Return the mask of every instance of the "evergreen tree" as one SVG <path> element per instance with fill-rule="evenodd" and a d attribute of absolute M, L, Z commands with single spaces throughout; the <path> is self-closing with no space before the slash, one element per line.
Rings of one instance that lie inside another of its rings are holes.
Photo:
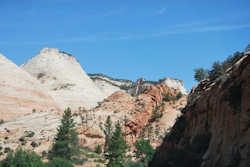
<path fill-rule="evenodd" d="M 78 134 L 75 128 L 75 124 L 73 119 L 72 116 L 70 108 L 67 108 L 64 112 L 63 119 L 62 117 L 61 124 L 57 130 L 57 134 L 54 140 L 53 147 L 52 145 L 52 149 L 49 153 L 49 158 L 52 159 L 56 157 L 59 158 L 67 159 L 68 160 L 72 160 L 72 157 L 78 155 L 79 153 L 79 145 Z"/>
<path fill-rule="evenodd" d="M 103 132 L 105 136 L 105 139 L 104 152 L 106 152 L 112 136 L 113 132 L 111 117 L 109 116 L 108 116 L 104 125 L 104 128 L 100 123 L 100 127 Z"/>
<path fill-rule="evenodd" d="M 149 140 L 146 140 L 142 138 L 143 139 L 139 139 L 141 140 L 135 142 L 134 147 L 135 145 L 135 154 L 136 158 L 140 160 L 144 165 L 148 165 L 148 164 L 152 159 L 154 155 L 155 152 L 151 145 Z"/>
<path fill-rule="evenodd" d="M 196 81 L 201 82 L 199 81 L 203 80 L 208 77 L 209 73 L 208 70 L 207 70 L 203 68 L 199 68 L 194 70 L 195 72 L 195 73 L 194 77 Z"/>
<path fill-rule="evenodd" d="M 41 158 L 35 153 L 31 151 L 23 151 L 22 149 L 18 149 L 14 154 L 14 152 L 10 152 L 5 159 L 1 162 L 0 161 L 0 166 L 3 167 L 41 167 L 43 164 Z"/>
<path fill-rule="evenodd" d="M 109 161 L 107 165 L 107 167 L 124 167 L 124 163 L 126 159 L 126 154 L 128 147 L 124 138 L 124 134 L 123 133 L 119 121 L 116 125 L 115 131 L 114 132 L 111 138 L 110 142 L 108 146 L 107 153 L 107 158 Z"/>

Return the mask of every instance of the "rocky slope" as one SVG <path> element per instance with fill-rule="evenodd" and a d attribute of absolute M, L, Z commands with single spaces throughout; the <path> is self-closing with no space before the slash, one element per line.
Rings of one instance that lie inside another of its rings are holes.
<path fill-rule="evenodd" d="M 0 120 L 4 118 L 4 123 L 0 122 L 0 159 L 4 157 L 9 149 L 14 150 L 19 147 L 26 149 L 30 149 L 40 154 L 46 153 L 51 145 L 61 118 L 62 110 L 68 106 L 72 108 L 77 126 L 81 145 L 93 148 L 100 144 L 104 145 L 105 141 L 105 137 L 101 128 L 105 122 L 110 115 L 114 125 L 118 120 L 121 124 L 126 135 L 126 141 L 131 147 L 140 136 L 144 134 L 146 138 L 150 138 L 154 147 L 159 146 L 164 135 L 175 122 L 181 110 L 186 104 L 186 95 L 176 98 L 183 91 L 178 87 L 169 86 L 163 82 L 151 82 L 140 79 L 135 83 L 131 81 L 115 79 L 102 75 L 90 75 L 91 79 L 86 74 L 73 56 L 53 48 L 44 48 L 39 54 L 20 67 L 16 66 L 0 54 L 0 106 L 2 109 L 0 112 Z"/>
<path fill-rule="evenodd" d="M 150 128 L 152 132 L 150 135 L 154 147 L 156 147 L 162 142 L 162 137 L 175 122 L 178 115 L 180 115 L 180 111 L 186 104 L 186 95 L 176 101 L 168 101 L 164 98 L 166 93 L 174 97 L 179 91 L 169 88 L 165 85 L 149 86 L 141 95 L 133 97 L 129 94 L 123 91 L 116 92 L 102 102 L 95 108 L 90 110 L 81 109 L 77 112 L 74 112 L 74 118 L 77 123 L 80 141 L 81 145 L 93 148 L 99 144 L 104 145 L 105 141 L 104 135 L 100 127 L 104 124 L 104 123 L 109 115 L 114 123 L 119 120 L 121 123 L 126 134 L 126 140 L 131 146 L 140 136 L 144 128 L 145 130 L 145 135 L 148 136 L 148 131 Z M 15 149 L 18 147 L 22 147 L 26 149 L 31 149 L 42 155 L 43 151 L 47 152 L 52 142 L 61 117 L 61 112 L 53 111 L 43 111 L 45 112 L 35 113 L 4 123 L 0 127 L 0 146 L 2 146 L 4 151 L 7 148 Z M 162 115 L 155 119 L 154 111 Z M 27 134 L 33 133 L 32 137 Z M 36 143 L 35 147 L 31 143 Z"/>
<path fill-rule="evenodd" d="M 185 88 L 184 87 L 183 81 L 181 80 L 174 79 L 170 78 L 165 78 L 161 79 L 158 81 L 148 81 L 143 78 L 141 78 L 139 79 L 129 87 L 127 91 L 131 94 L 134 95 L 138 95 L 142 93 L 146 88 L 146 87 L 155 85 L 159 84 L 163 84 L 171 88 L 180 92 L 181 94 L 186 95 L 187 95 L 187 92 Z"/>
<path fill-rule="evenodd" d="M 194 167 L 198 166 L 207 167 L 246 167 L 250 166 L 250 105 L 249 101 L 250 97 L 250 54 L 248 53 L 227 70 L 226 77 L 219 78 L 213 81 L 207 80 L 202 81 L 197 87 L 193 89 L 188 98 L 188 104 L 183 110 L 183 115 L 177 121 L 169 134 L 165 138 L 151 164 L 151 167 L 180 166 L 190 166 Z"/>
<path fill-rule="evenodd" d="M 97 105 L 97 102 L 103 100 L 106 96 L 92 81 L 81 67 L 77 61 L 72 55 L 62 52 L 55 48 L 43 48 L 39 54 L 31 59 L 20 67 L 39 80 L 41 84 L 42 84 L 50 90 L 50 93 L 57 102 L 62 108 L 70 107 L 74 110 L 80 107 L 91 108 Z"/>
<path fill-rule="evenodd" d="M 0 119 L 5 121 L 32 113 L 32 110 L 40 111 L 41 110 L 60 110 L 60 109 L 52 97 L 48 94 L 48 90 L 47 90 L 35 79 L 26 72 L 22 70 L 17 66 L 9 60 L 0 54 L 0 106 L 1 110 L 0 115 Z"/>
<path fill-rule="evenodd" d="M 170 88 L 163 84 L 159 84 L 159 85 L 147 87 L 143 93 L 138 96 L 132 96 L 124 91 L 120 91 L 116 92 L 102 102 L 95 108 L 87 112 L 89 117 L 91 117 L 86 125 L 84 125 L 80 133 L 81 135 L 81 140 L 83 145 L 93 147 L 100 143 L 104 144 L 104 135 L 101 130 L 99 125 L 103 125 L 109 115 L 114 123 L 119 120 L 122 124 L 126 135 L 127 142 L 131 145 L 139 138 L 144 128 L 147 135 L 149 128 L 154 132 L 150 136 L 153 140 L 152 144 L 156 147 L 160 144 L 161 140 L 161 136 L 163 136 L 174 123 L 181 110 L 186 104 L 186 96 L 184 96 L 178 100 L 174 102 L 172 101 L 168 101 L 164 98 L 167 93 L 171 96 L 175 96 L 179 92 Z M 161 115 L 159 118 L 156 118 L 156 114 Z"/>

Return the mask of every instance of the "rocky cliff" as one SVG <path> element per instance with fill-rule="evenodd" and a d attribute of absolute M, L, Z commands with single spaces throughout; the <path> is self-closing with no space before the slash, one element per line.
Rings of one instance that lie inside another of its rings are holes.
<path fill-rule="evenodd" d="M 72 55 L 62 52 L 55 48 L 45 48 L 40 51 L 40 53 L 21 66 L 22 70 L 23 69 L 39 80 L 42 85 L 50 90 L 49 92 L 62 108 L 70 107 L 74 110 L 79 108 L 78 107 L 92 108 L 92 107 L 96 106 L 98 101 L 102 101 L 106 96 L 92 81 L 85 72 L 77 61 Z"/>
<path fill-rule="evenodd" d="M 175 98 L 179 91 L 172 89 L 168 87 L 164 84 L 157 84 L 159 85 L 150 86 L 145 89 L 139 96 L 133 96 L 123 91 L 118 91 L 113 94 L 107 98 L 102 102 L 95 108 L 84 113 L 90 117 L 90 118 L 87 124 L 83 126 L 80 131 L 81 140 L 83 145 L 93 147 L 100 143 L 105 144 L 104 135 L 101 130 L 99 125 L 103 125 L 108 117 L 109 115 L 114 123 L 119 120 L 122 125 L 126 135 L 126 141 L 131 145 L 139 138 L 143 131 L 151 137 L 154 147 L 158 146 L 161 142 L 161 138 L 175 122 L 178 115 L 180 115 L 180 111 L 186 104 L 186 95 L 180 98 L 175 100 L 169 100 L 164 96 L 168 95 Z M 149 135 L 148 132 L 149 128 L 153 132 Z"/>
<path fill-rule="evenodd" d="M 163 84 L 165 84 L 171 88 L 179 90 L 182 94 L 187 95 L 187 92 L 185 88 L 184 87 L 183 81 L 181 80 L 169 78 L 164 78 L 159 81 L 159 82 Z"/>
<path fill-rule="evenodd" d="M 226 71 L 226 75 L 222 77 L 212 81 L 208 79 L 203 81 L 189 94 L 187 106 L 182 111 L 183 115 L 178 118 L 170 133 L 165 138 L 163 143 L 159 148 L 156 155 L 151 163 L 151 167 L 175 166 L 210 167 L 246 167 L 250 166 L 250 105 L 249 101 L 250 97 L 250 58 L 249 54 L 245 54 L 239 61 Z"/>
<path fill-rule="evenodd" d="M 29 114 L 35 111 L 56 110 L 62 110 L 58 106 L 54 100 L 49 94 L 47 89 L 42 86 L 39 82 L 26 72 L 22 70 L 17 66 L 9 60 L 0 54 L 0 106 L 1 110 L 0 115 L 0 119 L 5 121 L 22 116 Z"/>

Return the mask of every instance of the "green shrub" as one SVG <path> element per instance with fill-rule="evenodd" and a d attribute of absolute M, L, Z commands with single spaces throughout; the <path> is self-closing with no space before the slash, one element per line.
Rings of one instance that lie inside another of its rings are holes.
<path fill-rule="evenodd" d="M 31 145 L 33 148 L 38 147 L 38 145 L 34 140 L 33 142 L 32 140 Z"/>
<path fill-rule="evenodd" d="M 135 86 L 133 85 L 120 85 L 120 87 L 119 85 L 120 89 L 127 91 Z"/>
<path fill-rule="evenodd" d="M 15 152 L 16 153 L 10 152 L 7 156 L 1 163 L 1 167 L 41 167 L 42 165 L 42 161 L 41 159 L 38 155 L 33 152 L 29 151 L 24 151 L 20 149 L 19 149 Z"/>
<path fill-rule="evenodd" d="M 105 159 L 97 158 L 99 159 L 95 159 L 94 162 L 101 163 L 105 163 L 107 161 Z"/>
<path fill-rule="evenodd" d="M 12 151 L 11 148 L 7 147 L 4 148 L 4 153 L 8 153 Z"/>
<path fill-rule="evenodd" d="M 2 119 L 0 119 L 0 125 L 4 123 L 4 120 Z"/>
<path fill-rule="evenodd" d="M 100 154 L 102 153 L 102 146 L 101 145 L 97 145 L 95 148 L 95 153 Z"/>
<path fill-rule="evenodd" d="M 183 95 L 180 91 L 176 96 L 177 100 L 181 98 Z"/>
<path fill-rule="evenodd" d="M 239 60 L 244 56 L 244 53 L 242 52 L 235 52 L 233 56 L 229 56 L 225 61 L 221 62 L 217 61 L 213 63 L 212 69 L 213 70 L 209 71 L 209 78 L 212 80 L 214 80 L 218 78 L 221 80 L 221 79 L 225 79 L 226 71 L 227 69 L 231 67 Z"/>
<path fill-rule="evenodd" d="M 175 101 L 176 99 L 176 97 L 174 96 L 172 96 L 168 94 L 163 94 L 163 101 L 169 102 L 170 101 Z"/>
<path fill-rule="evenodd" d="M 31 131 L 25 131 L 24 134 L 25 137 L 33 137 L 35 134 L 35 132 Z"/>
<path fill-rule="evenodd" d="M 180 99 L 183 95 L 180 91 L 177 95 L 173 96 L 169 94 L 165 94 L 161 95 L 163 96 L 163 101 L 169 102 L 170 101 L 176 101 Z"/>
<path fill-rule="evenodd" d="M 159 108 L 157 108 L 153 110 L 152 115 L 150 121 L 151 122 L 159 121 L 159 120 L 163 115 L 163 113 L 158 111 Z"/>
<path fill-rule="evenodd" d="M 132 160 L 128 161 L 124 163 L 124 167 L 147 167 L 145 166 L 144 165 L 142 162 L 138 161 L 130 161 Z"/>
<path fill-rule="evenodd" d="M 114 114 L 119 113 L 119 112 L 120 111 L 116 110 L 115 109 Z"/>
<path fill-rule="evenodd" d="M 70 161 L 68 160 L 67 160 L 60 158 L 55 158 L 49 162 L 44 164 L 43 167 L 74 167 Z"/>

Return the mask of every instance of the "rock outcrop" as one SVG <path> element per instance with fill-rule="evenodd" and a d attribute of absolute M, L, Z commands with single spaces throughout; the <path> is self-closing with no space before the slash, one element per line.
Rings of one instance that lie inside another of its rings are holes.
<path fill-rule="evenodd" d="M 0 115 L 0 119 L 5 121 L 32 113 L 32 110 L 38 112 L 42 110 L 62 110 L 58 106 L 54 100 L 49 94 L 47 89 L 43 87 L 40 83 L 29 74 L 21 69 L 9 60 L 0 54 L 0 109 L 1 107 Z"/>
<path fill-rule="evenodd" d="M 122 79 L 118 79 L 112 78 L 106 75 L 100 74 L 89 74 L 90 79 L 91 78 L 98 88 L 99 88 L 105 93 L 106 97 L 110 96 L 112 94 L 117 91 L 121 90 L 125 90 L 125 91 L 131 87 L 132 87 L 133 83 L 133 82 L 128 80 Z"/>
<path fill-rule="evenodd" d="M 175 122 L 178 115 L 180 115 L 180 111 L 186 104 L 186 95 L 176 101 L 165 101 L 164 95 L 168 94 L 170 96 L 176 96 L 178 93 L 178 91 L 170 88 L 163 84 L 157 84 L 159 85 L 151 86 L 147 87 L 139 96 L 133 96 L 123 91 L 118 91 L 113 94 L 107 98 L 102 102 L 94 109 L 87 112 L 91 119 L 89 119 L 88 125 L 83 127 L 81 139 L 83 141 L 83 145 L 93 147 L 99 143 L 105 143 L 104 136 L 99 126 L 104 124 L 108 116 L 110 116 L 113 122 L 119 121 L 122 125 L 124 131 L 125 131 L 127 143 L 131 145 L 139 138 L 143 130 L 146 136 L 148 133 L 149 128 L 153 133 L 149 135 L 152 139 L 152 143 L 154 147 L 158 146 L 161 142 L 161 138 Z M 90 131 L 98 132 L 102 135 L 95 138 L 93 135 L 90 138 L 89 132 Z M 84 131 L 88 132 L 87 136 Z"/>
<path fill-rule="evenodd" d="M 159 149 L 151 164 L 151 167 L 180 166 L 182 165 L 196 167 L 246 167 L 250 166 L 250 90 L 250 54 L 245 54 L 240 60 L 227 70 L 226 77 L 212 81 L 208 80 L 209 79 L 203 81 L 195 88 L 189 94 L 187 106 L 182 110 L 183 114 L 174 125 L 170 134 L 166 136 L 163 143 Z"/>
<path fill-rule="evenodd" d="M 163 78 L 165 79 L 161 79 L 160 82 L 160 83 L 165 84 L 169 87 L 175 89 L 179 90 L 182 94 L 187 95 L 187 92 L 185 88 L 184 87 L 183 81 L 181 80 L 169 78 Z"/>
<path fill-rule="evenodd" d="M 70 107 L 74 110 L 79 108 L 78 107 L 92 108 L 92 107 L 96 106 L 98 101 L 102 101 L 105 95 L 92 81 L 85 72 L 77 61 L 72 55 L 59 51 L 55 48 L 43 48 L 39 54 L 28 61 L 21 66 L 23 69 L 39 80 L 41 84 L 42 84 L 50 90 L 49 92 L 56 101 L 62 108 Z"/>
<path fill-rule="evenodd" d="M 160 84 L 164 84 L 170 88 L 174 89 L 183 94 L 183 95 L 187 95 L 187 92 L 185 88 L 182 80 L 180 80 L 169 78 L 160 79 L 158 82 L 154 81 L 148 81 L 143 78 L 139 78 L 134 84 L 132 84 L 131 88 L 128 89 L 128 92 L 133 95 L 138 95 L 142 93 L 145 89 L 146 87 L 155 85 Z"/>

